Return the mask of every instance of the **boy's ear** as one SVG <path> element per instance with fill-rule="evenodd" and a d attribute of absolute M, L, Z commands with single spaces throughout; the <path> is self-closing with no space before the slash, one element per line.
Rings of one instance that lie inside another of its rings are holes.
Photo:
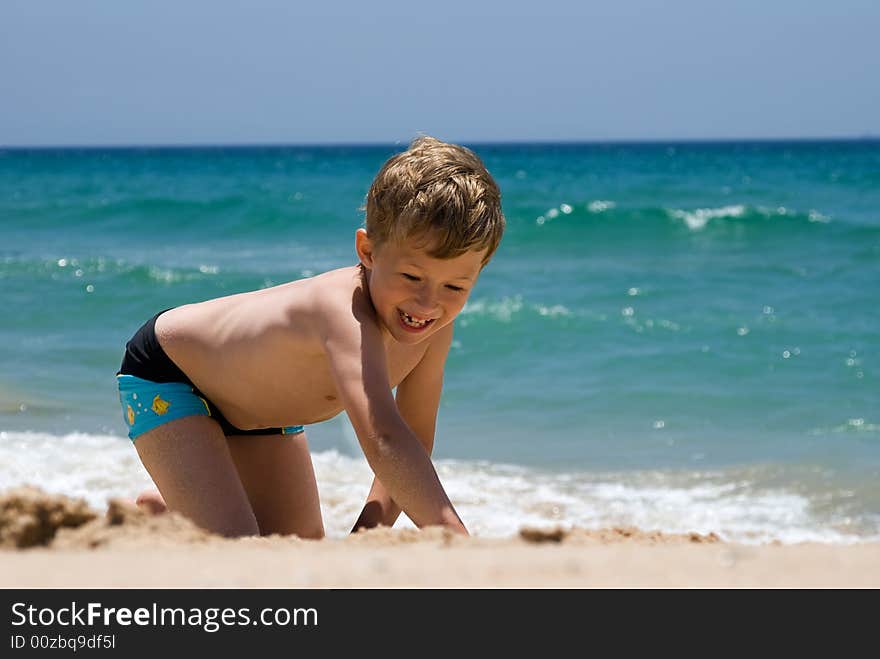
<path fill-rule="evenodd" d="M 361 264 L 366 268 L 371 269 L 373 265 L 373 246 L 364 228 L 360 228 L 356 230 L 356 250 Z"/>

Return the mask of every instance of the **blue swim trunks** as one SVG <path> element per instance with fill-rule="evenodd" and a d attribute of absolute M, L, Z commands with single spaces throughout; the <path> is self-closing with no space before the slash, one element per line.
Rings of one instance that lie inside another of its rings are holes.
<path fill-rule="evenodd" d="M 174 364 L 161 347 L 155 335 L 155 322 L 161 312 L 141 327 L 127 344 L 121 367 L 117 375 L 120 401 L 124 419 L 129 429 L 128 437 L 133 441 L 140 435 L 161 425 L 186 416 L 201 415 L 212 417 L 219 423 L 225 435 L 296 435 L 305 431 L 302 425 L 250 430 L 242 430 L 232 425 L 212 402 L 199 391 L 188 377 Z"/>

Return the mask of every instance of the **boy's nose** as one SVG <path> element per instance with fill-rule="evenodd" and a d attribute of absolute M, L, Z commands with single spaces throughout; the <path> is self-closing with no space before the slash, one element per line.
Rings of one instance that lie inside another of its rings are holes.
<path fill-rule="evenodd" d="M 413 311 L 418 315 L 422 317 L 430 317 L 435 313 L 437 306 L 436 297 L 427 291 L 422 291 L 417 297 L 415 301 L 415 307 Z"/>

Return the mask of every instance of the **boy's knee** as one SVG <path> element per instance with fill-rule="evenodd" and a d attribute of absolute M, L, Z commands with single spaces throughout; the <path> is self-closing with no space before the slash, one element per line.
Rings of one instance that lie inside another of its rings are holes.
<path fill-rule="evenodd" d="M 323 527 L 318 527 L 308 530 L 303 533 L 297 533 L 298 537 L 305 539 L 320 540 L 325 537 L 325 533 Z"/>
<path fill-rule="evenodd" d="M 230 539 L 245 537 L 260 536 L 260 531 L 255 522 L 251 524 L 246 521 L 236 524 L 226 524 L 222 527 L 215 529 L 209 529 L 214 533 Z"/>
<path fill-rule="evenodd" d="M 293 536 L 301 539 L 320 540 L 325 537 L 325 533 L 323 525 L 319 525 L 315 526 L 302 526 L 294 528 L 286 528 L 282 529 L 274 528 L 261 528 L 261 535 L 266 536 L 274 535 L 289 536 Z"/>

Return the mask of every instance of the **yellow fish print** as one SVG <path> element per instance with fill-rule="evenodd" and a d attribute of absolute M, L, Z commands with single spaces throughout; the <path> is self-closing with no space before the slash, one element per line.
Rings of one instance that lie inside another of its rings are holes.
<path fill-rule="evenodd" d="M 170 405 L 170 402 L 163 400 L 158 394 L 153 398 L 151 409 L 158 415 L 163 415 L 167 412 Z"/>
<path fill-rule="evenodd" d="M 127 419 L 130 426 L 134 425 L 135 419 L 135 413 L 131 405 L 127 405 Z"/>

